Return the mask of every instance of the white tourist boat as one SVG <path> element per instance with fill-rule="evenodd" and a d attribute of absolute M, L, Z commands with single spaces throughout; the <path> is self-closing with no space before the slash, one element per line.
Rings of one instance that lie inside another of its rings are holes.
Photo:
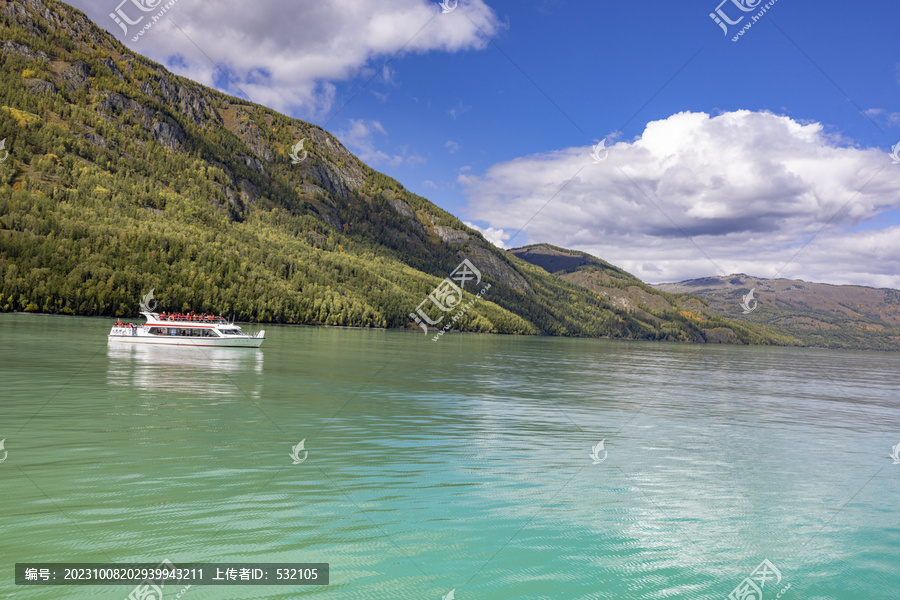
<path fill-rule="evenodd" d="M 141 301 L 141 313 L 147 321 L 143 326 L 130 323 L 123 323 L 119 320 L 111 329 L 108 338 L 109 342 L 119 342 L 176 346 L 243 347 L 258 348 L 264 340 L 264 330 L 252 335 L 243 332 L 240 327 L 220 316 L 155 312 L 156 303 L 150 308 L 149 304 L 153 299 L 153 289 Z"/>

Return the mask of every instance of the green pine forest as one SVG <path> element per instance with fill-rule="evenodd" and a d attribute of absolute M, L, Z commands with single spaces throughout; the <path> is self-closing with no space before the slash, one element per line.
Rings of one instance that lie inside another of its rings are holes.
<path fill-rule="evenodd" d="M 0 310 L 130 318 L 137 316 L 139 298 L 153 287 L 161 310 L 233 314 L 238 321 L 417 329 L 409 314 L 466 257 L 479 267 L 491 288 L 453 327 L 462 331 L 704 342 L 710 330 L 730 329 L 742 344 L 798 344 L 794 337 L 763 326 L 683 310 L 682 298 L 644 287 L 665 301 L 666 308 L 645 311 L 651 318 L 617 308 L 600 294 L 551 274 L 492 245 L 453 216 L 360 162 L 323 129 L 171 74 L 161 66 L 127 49 L 77 10 L 57 1 L 46 0 L 51 19 L 22 4 L 0 0 L 0 136 L 9 155 L 0 165 Z M 293 164 L 288 153 L 301 138 L 309 155 L 301 164 Z M 620 286 L 643 284 L 621 271 Z"/>

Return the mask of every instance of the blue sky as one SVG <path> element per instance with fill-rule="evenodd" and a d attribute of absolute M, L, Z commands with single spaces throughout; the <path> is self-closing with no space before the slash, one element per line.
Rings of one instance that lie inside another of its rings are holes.
<path fill-rule="evenodd" d="M 235 0 L 210 5 L 196 0 L 177 0 L 162 20 L 135 42 L 118 29 L 107 14 L 117 5 L 81 0 L 73 3 L 133 49 L 186 76 L 325 127 L 365 161 L 509 247 L 544 241 L 591 252 L 653 283 L 739 271 L 764 277 L 785 276 L 828 282 L 900 287 L 900 166 L 888 154 L 900 140 L 900 53 L 896 52 L 900 3 L 884 0 L 863 3 L 775 1 L 735 43 L 731 38 L 768 4 L 759 0 L 622 3 L 562 0 L 464 0 L 444 15 L 438 2 L 423 0 L 323 0 L 317 3 L 259 2 L 250 10 Z M 601 165 L 589 159 L 592 146 L 605 138 L 610 154 Z M 731 21 L 744 17 L 725 34 L 710 16 L 718 7 Z M 154 6 L 158 0 L 132 0 Z"/>

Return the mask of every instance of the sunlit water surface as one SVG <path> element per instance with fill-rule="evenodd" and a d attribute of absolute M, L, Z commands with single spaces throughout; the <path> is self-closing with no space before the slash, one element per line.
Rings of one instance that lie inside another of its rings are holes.
<path fill-rule="evenodd" d="M 182 599 L 440 599 L 453 589 L 456 600 L 562 599 L 724 599 L 767 558 L 782 577 L 765 583 L 764 598 L 817 600 L 896 599 L 900 596 L 900 470 L 888 455 L 900 441 L 899 354 L 447 334 L 435 343 L 421 333 L 270 326 L 261 350 L 147 347 L 107 344 L 110 320 L 0 314 L 0 432 L 8 456 L 0 465 L 0 596 L 27 600 L 67 598 L 124 599 L 129 586 L 29 587 L 12 585 L 15 562 L 330 562 L 330 585 L 323 587 L 193 586 Z M 293 465 L 290 449 L 304 439 L 307 460 Z M 591 450 L 605 440 L 596 465 Z"/>

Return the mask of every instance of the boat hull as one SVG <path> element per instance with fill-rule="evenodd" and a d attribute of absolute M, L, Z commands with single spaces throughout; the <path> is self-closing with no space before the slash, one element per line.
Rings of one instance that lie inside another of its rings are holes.
<path fill-rule="evenodd" d="M 211 338 L 167 336 L 133 335 L 108 335 L 108 342 L 131 344 L 148 344 L 174 346 L 232 347 L 259 348 L 265 338 L 248 337 L 234 338 Z"/>

